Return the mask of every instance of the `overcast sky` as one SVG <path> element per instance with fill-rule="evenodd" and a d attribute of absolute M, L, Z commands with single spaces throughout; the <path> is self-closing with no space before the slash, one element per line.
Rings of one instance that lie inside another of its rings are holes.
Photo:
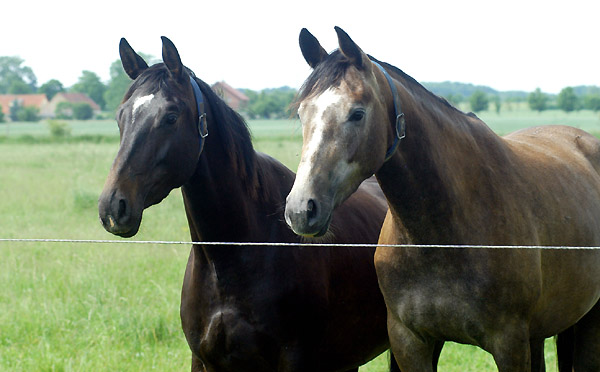
<path fill-rule="evenodd" d="M 308 28 L 328 52 L 338 47 L 333 26 L 341 26 L 364 51 L 383 61 L 391 63 L 421 82 L 453 81 L 490 86 L 498 90 L 533 90 L 537 87 L 548 93 L 557 93 L 566 86 L 585 85 L 600 85 L 600 0 L 545 1 L 513 0 L 492 1 L 480 0 L 409 1 L 387 0 L 339 1 L 317 0 L 290 1 L 278 0 L 231 1 L 223 0 L 149 1 L 141 2 L 130 0 L 75 1 L 69 0 L 35 1 L 4 1 L 0 26 L 0 56 L 20 56 L 38 77 L 38 86 L 51 79 L 59 79 L 66 87 L 75 83 L 83 70 L 94 71 L 105 81 L 109 80 L 109 65 L 118 58 L 118 40 L 124 36 L 135 50 L 161 58 L 161 35 L 169 37 L 177 47 L 184 63 L 208 84 L 225 79 L 233 87 L 259 89 L 284 86 L 299 87 L 310 71 L 301 55 L 298 45 L 298 36 L 302 26 Z"/>

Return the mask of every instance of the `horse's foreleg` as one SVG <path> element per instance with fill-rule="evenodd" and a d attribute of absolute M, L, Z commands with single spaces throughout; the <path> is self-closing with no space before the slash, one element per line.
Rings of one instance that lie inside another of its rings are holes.
<path fill-rule="evenodd" d="M 437 367 L 444 343 L 444 341 L 439 341 L 434 344 L 434 345 L 432 365 L 434 371 L 437 371 Z"/>
<path fill-rule="evenodd" d="M 531 372 L 545 372 L 544 344 L 544 339 L 540 340 L 530 340 L 531 360 Z"/>
<path fill-rule="evenodd" d="M 526 326 L 516 326 L 513 328 L 507 326 L 500 332 L 495 332 L 494 336 L 486 341 L 486 350 L 491 353 L 496 363 L 499 372 L 530 372 L 532 367 L 531 358 L 531 349 L 529 337 L 529 333 Z M 536 357 L 540 352 L 536 350 Z"/>
<path fill-rule="evenodd" d="M 583 372 L 600 371 L 600 301 L 574 326 L 574 349 L 573 370 L 576 372 Z"/>
<path fill-rule="evenodd" d="M 572 372 L 573 368 L 574 342 L 574 326 L 573 326 L 562 332 L 556 336 L 556 344 L 558 364 L 558 372 Z"/>
<path fill-rule="evenodd" d="M 202 361 L 193 354 L 192 355 L 191 372 L 206 372 L 206 370 Z"/>
<path fill-rule="evenodd" d="M 434 359 L 434 351 L 436 348 L 436 341 L 427 342 L 416 336 L 411 330 L 407 328 L 400 322 L 395 320 L 393 316 L 388 316 L 388 331 L 392 352 L 397 362 L 397 366 L 401 371 L 420 372 L 434 372 L 433 366 L 437 358 Z"/>
<path fill-rule="evenodd" d="M 443 340 L 434 344 L 434 349 L 432 363 L 432 367 L 433 371 L 437 371 L 437 367 L 439 360 L 439 358 L 444 344 Z M 400 367 L 399 367 L 391 350 L 390 349 L 389 355 L 390 359 L 389 372 L 401 372 Z"/>
<path fill-rule="evenodd" d="M 389 352 L 389 359 L 390 357 L 389 364 L 389 372 L 401 372 L 400 368 L 399 367 L 391 350 Z"/>

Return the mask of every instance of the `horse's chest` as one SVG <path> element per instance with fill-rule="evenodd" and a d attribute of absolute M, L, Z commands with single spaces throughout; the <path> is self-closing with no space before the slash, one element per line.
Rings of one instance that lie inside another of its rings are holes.
<path fill-rule="evenodd" d="M 192 350 L 200 358 L 210 371 L 239 370 L 245 369 L 259 371 L 265 371 L 269 370 L 271 359 L 266 350 L 275 350 L 276 346 L 271 338 L 256 327 L 236 309 L 221 308 L 223 309 L 216 309 L 202 317 L 200 328 L 195 331 L 199 333 L 196 344 L 189 343 Z"/>

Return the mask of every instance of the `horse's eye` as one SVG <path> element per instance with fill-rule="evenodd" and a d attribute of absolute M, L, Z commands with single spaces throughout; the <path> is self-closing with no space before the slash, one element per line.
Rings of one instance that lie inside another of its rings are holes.
<path fill-rule="evenodd" d="M 178 116 L 177 114 L 173 113 L 168 113 L 165 118 L 165 122 L 168 124 L 174 124 L 177 122 Z"/>
<path fill-rule="evenodd" d="M 365 111 L 361 109 L 357 109 L 359 110 L 355 110 L 351 115 L 348 120 L 354 122 L 356 122 L 362 120 L 365 114 Z"/>

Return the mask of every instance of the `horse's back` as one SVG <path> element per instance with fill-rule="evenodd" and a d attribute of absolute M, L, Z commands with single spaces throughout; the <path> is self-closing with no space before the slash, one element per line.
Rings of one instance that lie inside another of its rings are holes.
<path fill-rule="evenodd" d="M 532 243 L 548 245 L 600 245 L 600 227 L 597 222 L 600 218 L 600 141 L 590 134 L 577 128 L 565 126 L 542 126 L 524 129 L 510 134 L 503 138 L 514 155 L 512 171 L 506 183 L 506 189 L 511 198 L 518 203 L 518 210 L 529 212 L 529 223 L 533 226 L 537 224 L 536 230 L 545 232 L 537 235 L 548 238 L 539 242 L 531 241 L 521 243 Z"/>
<path fill-rule="evenodd" d="M 516 131 L 503 137 L 510 143 L 516 144 L 516 148 L 526 145 L 534 146 L 540 155 L 545 155 L 554 157 L 560 156 L 570 161 L 576 157 L 583 156 L 593 167 L 600 174 L 600 140 L 589 133 L 574 127 L 558 125 L 550 125 L 544 126 L 532 127 Z"/>

